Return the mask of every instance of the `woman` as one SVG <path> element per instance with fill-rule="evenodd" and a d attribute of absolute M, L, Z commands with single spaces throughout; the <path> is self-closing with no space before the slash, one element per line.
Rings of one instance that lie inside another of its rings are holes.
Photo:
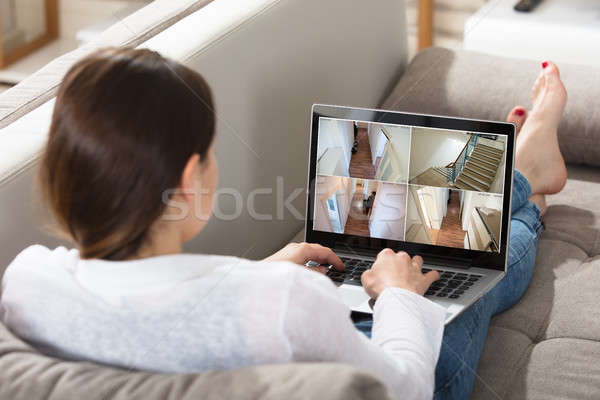
<path fill-rule="evenodd" d="M 421 274 L 422 259 L 387 249 L 379 254 L 372 268 L 361 277 L 368 294 L 377 299 L 371 340 L 357 331 L 350 321 L 348 308 L 340 301 L 334 285 L 323 275 L 301 267 L 308 259 L 344 268 L 340 259 L 328 248 L 309 244 L 292 244 L 259 263 L 233 257 L 181 254 L 182 245 L 199 233 L 210 216 L 218 174 L 213 148 L 215 122 L 210 91 L 202 76 L 149 50 L 109 49 L 93 54 L 75 65 L 67 74 L 58 93 L 47 145 L 41 165 L 41 186 L 57 222 L 76 244 L 78 249 L 30 247 L 18 255 L 4 274 L 0 318 L 13 332 L 49 354 L 132 368 L 165 372 L 193 372 L 269 363 L 304 361 L 332 361 L 350 363 L 382 379 L 396 398 L 411 399 L 431 398 L 434 387 L 434 372 L 442 339 L 445 310 L 421 296 L 440 275 L 436 272 Z M 544 194 L 558 191 L 564 184 L 564 166 L 556 140 L 556 127 L 566 96 L 556 92 L 560 82 L 555 65 L 548 64 L 537 84 L 536 105 L 519 135 L 516 165 L 523 174 L 517 173 L 511 243 L 511 270 L 501 293 L 497 290 L 446 329 L 444 347 L 468 356 L 473 368 L 481 352 L 461 338 L 466 319 L 478 317 L 487 324 L 489 316 L 516 301 L 526 286 L 532 271 L 540 216 L 536 205 L 526 199 L 531 196 L 542 206 Z M 437 379 L 454 373 L 452 355 L 442 352 Z M 472 379 L 465 374 L 447 384 L 466 393 L 471 391 Z M 481 326 L 475 333 L 484 341 L 485 329 Z"/>

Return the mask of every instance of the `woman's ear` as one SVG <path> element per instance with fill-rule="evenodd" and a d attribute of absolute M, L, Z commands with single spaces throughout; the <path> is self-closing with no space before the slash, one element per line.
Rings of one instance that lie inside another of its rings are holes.
<path fill-rule="evenodd" d="M 200 158 L 199 154 L 195 153 L 188 160 L 183 171 L 179 185 L 180 192 L 182 196 L 186 198 L 195 196 L 194 190 L 195 188 L 194 184 L 196 169 L 199 168 L 199 162 Z"/>

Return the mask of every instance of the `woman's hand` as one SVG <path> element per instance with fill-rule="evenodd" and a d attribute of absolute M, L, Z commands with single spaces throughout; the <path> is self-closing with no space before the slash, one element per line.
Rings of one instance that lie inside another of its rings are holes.
<path fill-rule="evenodd" d="M 344 269 L 344 265 L 340 258 L 329 248 L 316 244 L 311 244 L 305 242 L 301 243 L 291 243 L 271 256 L 264 259 L 264 261 L 289 261 L 297 264 L 303 266 L 309 261 L 315 261 L 323 264 L 332 265 L 336 270 L 343 271 Z M 323 273 L 327 273 L 327 269 L 324 267 L 319 267 L 315 268 L 310 268 Z"/>
<path fill-rule="evenodd" d="M 440 276 L 437 271 L 431 271 L 426 274 L 420 272 L 424 261 L 419 255 L 412 258 L 405 252 L 400 252 L 396 253 L 390 249 L 385 249 L 380 252 L 371 268 L 362 274 L 361 279 L 364 288 L 371 298 L 376 299 L 384 289 L 393 287 L 402 288 L 418 294 L 423 295 L 434 281 L 438 280 Z"/>

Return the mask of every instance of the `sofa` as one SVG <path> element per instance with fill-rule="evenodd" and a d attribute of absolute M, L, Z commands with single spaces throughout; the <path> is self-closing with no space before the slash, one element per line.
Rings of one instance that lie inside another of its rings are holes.
<path fill-rule="evenodd" d="M 364 1 L 354 0 L 157 0 L 106 31 L 100 38 L 57 59 L 0 97 L 0 274 L 17 253 L 32 242 L 53 246 L 65 243 L 54 236 L 35 188 L 36 164 L 46 136 L 57 86 L 70 65 L 97 48 L 108 46 L 138 46 L 154 49 L 201 72 L 213 88 L 217 113 L 217 156 L 220 167 L 219 218 L 213 218 L 204 231 L 185 250 L 261 258 L 290 241 L 302 239 L 311 104 L 317 102 L 496 120 L 502 120 L 515 104 L 530 106 L 529 90 L 539 69 L 538 63 L 437 48 L 422 51 L 408 65 L 404 2 L 397 0 Z M 600 302 L 595 301 L 600 289 L 600 208 L 597 203 L 600 196 L 600 71 L 584 67 L 560 65 L 570 98 L 559 132 L 559 142 L 568 164 L 569 179 L 564 192 L 550 198 L 532 283 L 518 305 L 493 319 L 478 370 L 472 399 L 594 399 L 600 397 Z M 0 400 L 49 399 L 106 399 L 279 398 L 376 399 L 390 398 L 384 386 L 366 371 L 344 365 L 321 363 L 260 366 L 236 370 L 177 375 L 159 374 L 49 358 L 18 339 L 0 324 Z M 272 218 L 253 218 L 247 210 L 237 210 L 232 188 L 244 199 L 253 196 L 256 210 Z M 279 211 L 277 197 L 288 200 L 289 207 Z"/>

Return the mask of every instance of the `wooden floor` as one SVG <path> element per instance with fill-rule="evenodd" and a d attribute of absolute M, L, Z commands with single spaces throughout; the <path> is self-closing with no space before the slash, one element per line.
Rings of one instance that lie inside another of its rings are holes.
<path fill-rule="evenodd" d="M 442 187 L 449 187 L 445 177 L 431 168 L 430 168 L 414 178 L 410 180 L 410 184 L 429 186 Z"/>
<path fill-rule="evenodd" d="M 363 194 L 363 186 L 358 184 L 351 203 L 351 207 L 343 233 L 347 234 L 370 237 L 369 222 L 369 216 L 364 213 Z"/>
<path fill-rule="evenodd" d="M 371 152 L 367 130 L 366 128 L 358 128 L 357 138 L 358 142 L 357 152 L 351 156 L 349 171 L 351 177 L 355 178 L 374 179 L 376 174 L 376 169 L 372 161 Z"/>
<path fill-rule="evenodd" d="M 451 190 L 450 193 L 450 200 L 448 204 L 447 214 L 443 219 L 438 235 L 437 240 L 433 242 L 441 246 L 460 248 L 464 248 L 464 240 L 466 232 L 462 230 L 462 224 L 460 216 L 460 206 L 459 191 Z"/>

